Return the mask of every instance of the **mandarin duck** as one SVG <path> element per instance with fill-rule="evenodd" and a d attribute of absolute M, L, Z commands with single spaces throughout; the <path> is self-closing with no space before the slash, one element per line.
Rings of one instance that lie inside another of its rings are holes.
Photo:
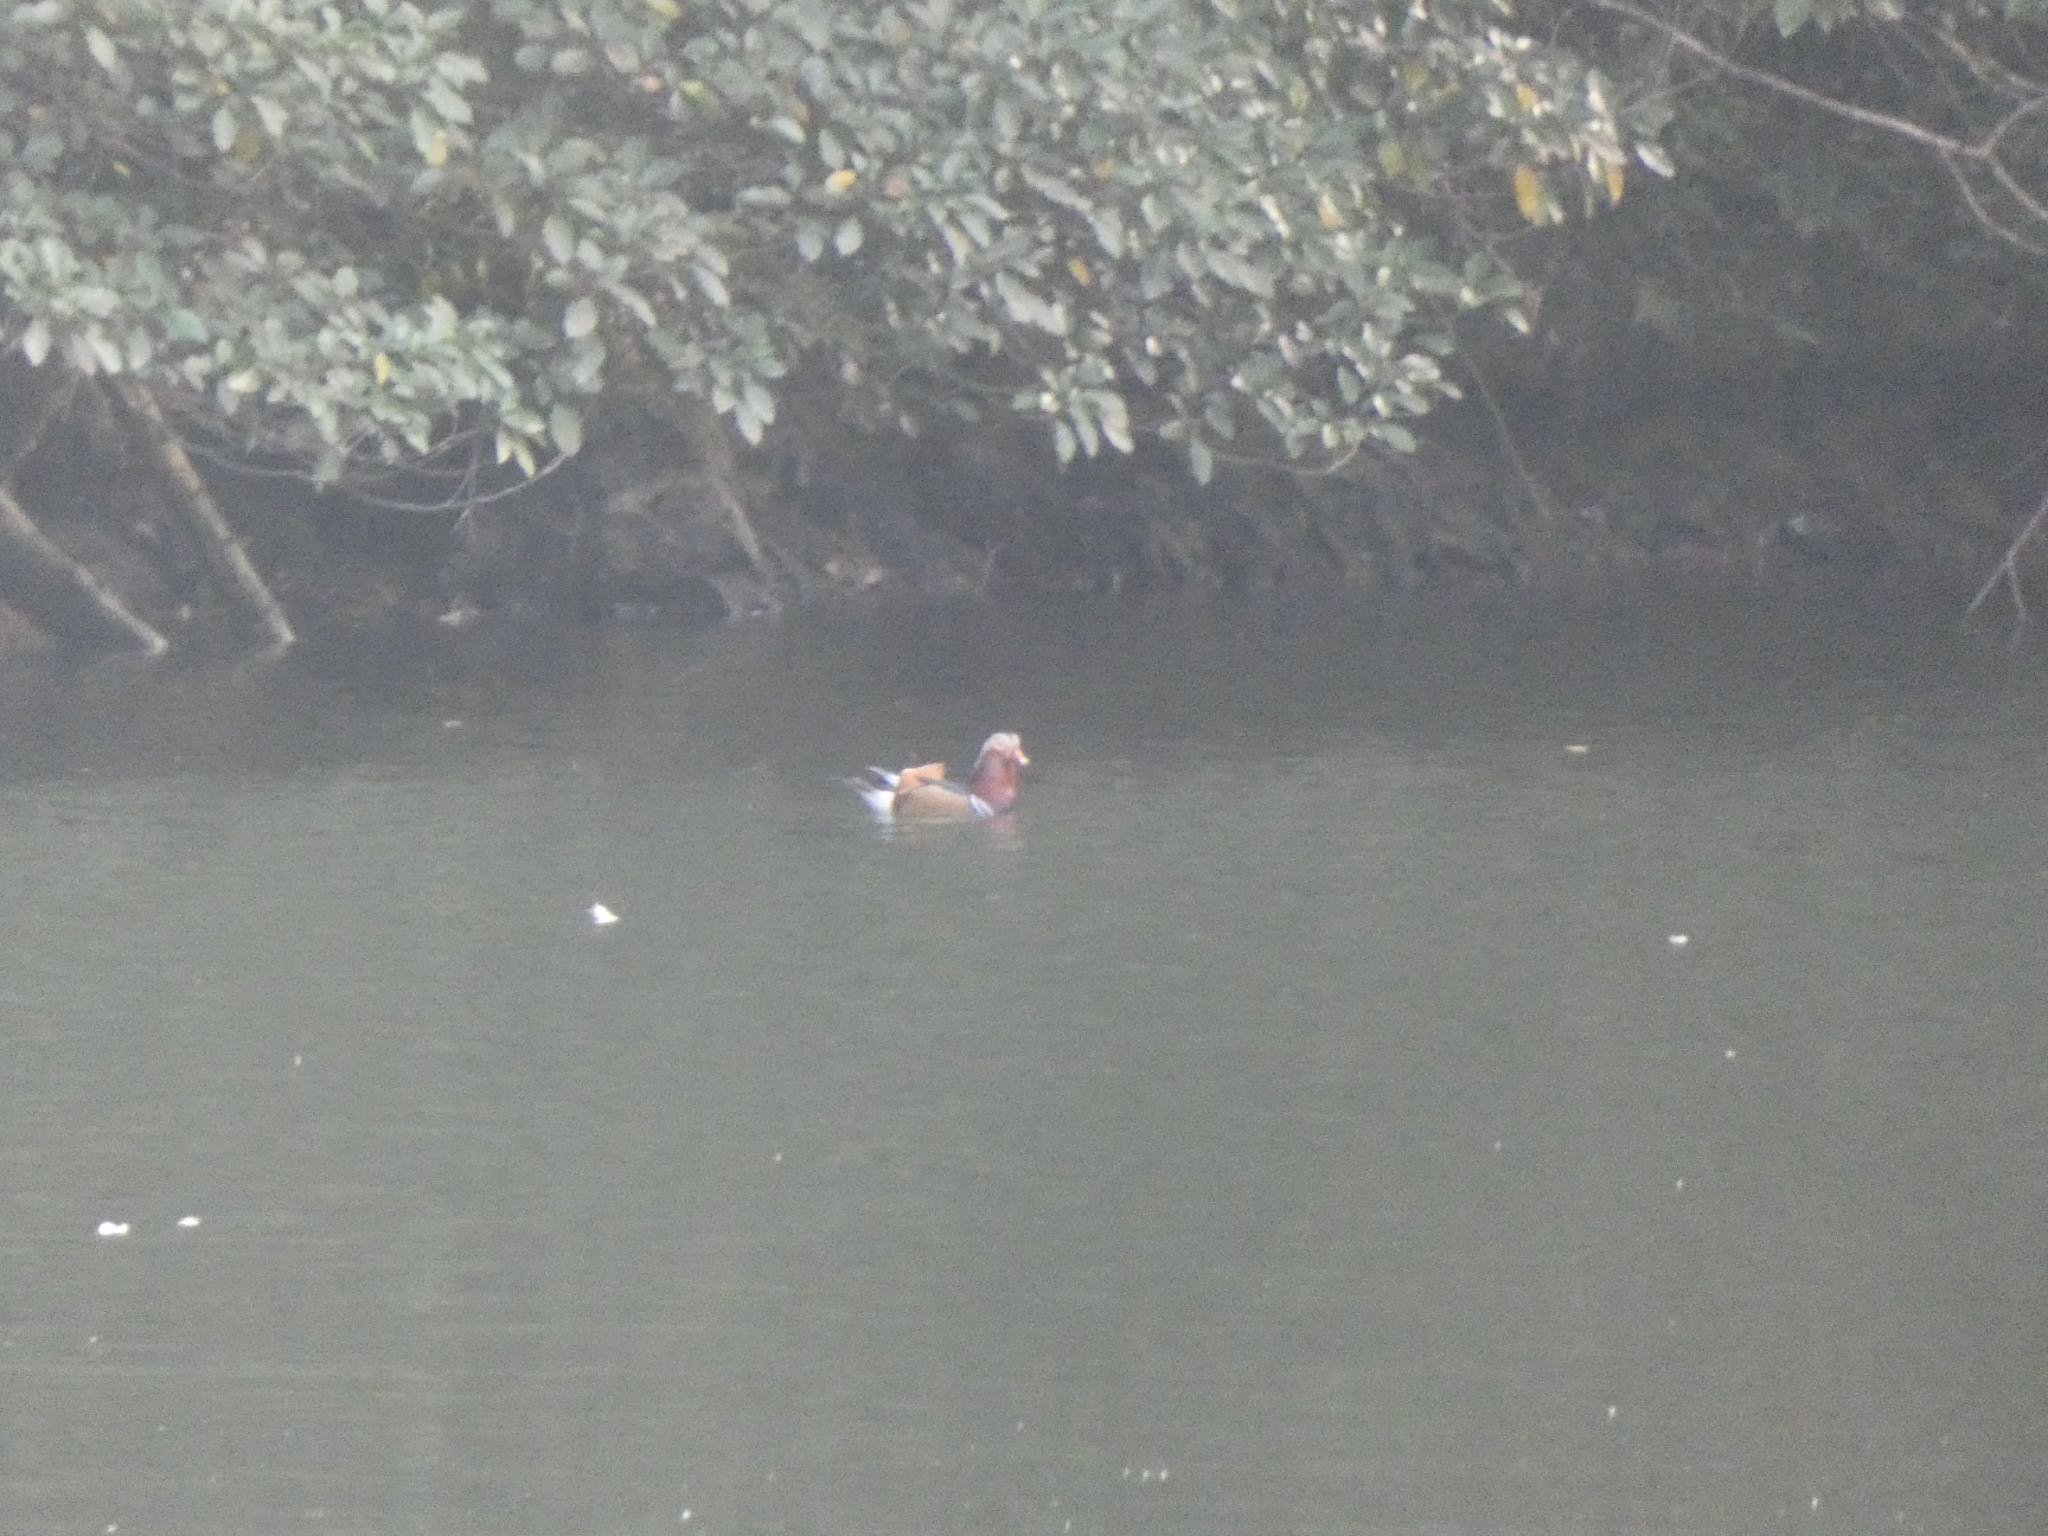
<path fill-rule="evenodd" d="M 863 776 L 847 781 L 880 819 L 973 819 L 994 817 L 1014 810 L 1019 792 L 1019 770 L 1030 764 L 1017 733 L 997 732 L 983 742 L 965 784 L 947 781 L 945 763 L 930 763 L 895 771 L 870 767 Z"/>

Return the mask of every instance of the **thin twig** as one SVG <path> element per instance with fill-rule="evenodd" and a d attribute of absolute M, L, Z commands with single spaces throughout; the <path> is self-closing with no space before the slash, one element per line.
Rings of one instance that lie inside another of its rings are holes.
<path fill-rule="evenodd" d="M 1953 157 L 1943 154 L 1938 158 L 1953 179 L 1958 192 L 1978 222 L 1995 237 L 2037 257 L 2048 257 L 2048 247 L 2008 227 L 1995 216 L 1971 186 Z"/>
<path fill-rule="evenodd" d="M 1503 411 L 1476 360 L 1468 351 L 1464 361 L 1468 372 L 1494 421 L 1498 435 L 1513 468 L 1520 479 L 1540 521 L 1546 524 L 1552 521 L 1552 509 L 1547 496 L 1527 465 Z"/>
<path fill-rule="evenodd" d="M 1802 102 L 1819 111 L 1904 138 L 1934 150 L 1983 162 L 1995 156 L 1997 131 L 1975 144 L 1937 131 L 1909 119 L 1844 102 L 1770 72 L 1741 63 L 1686 30 L 1626 0 L 1590 0 L 1594 7 L 1645 25 L 1665 36 L 1678 49 L 1696 56 L 1723 73 Z"/>
<path fill-rule="evenodd" d="M 2008 586 L 2014 608 L 2015 620 L 2010 643 L 2016 645 L 2028 622 L 2028 611 L 2024 600 L 2017 563 L 2020 556 L 2048 520 L 2048 496 L 2042 502 L 2008 547 L 2005 553 L 1968 605 L 1964 617 L 1966 623 L 2002 581 Z"/>

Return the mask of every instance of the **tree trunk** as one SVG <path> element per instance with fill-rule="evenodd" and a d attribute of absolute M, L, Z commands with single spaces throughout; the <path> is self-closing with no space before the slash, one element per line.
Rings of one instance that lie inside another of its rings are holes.
<path fill-rule="evenodd" d="M 137 650 L 157 656 L 169 647 L 162 633 L 135 615 L 90 571 L 44 534 L 6 486 L 0 484 L 0 595 L 39 629 L 65 646 L 94 651 Z"/>
<path fill-rule="evenodd" d="M 768 594 L 773 594 L 778 586 L 778 574 L 750 517 L 740 490 L 740 469 L 725 426 L 708 403 L 694 400 L 684 403 L 681 414 L 686 437 L 728 518 L 734 540 Z"/>
<path fill-rule="evenodd" d="M 118 387 L 122 399 L 129 405 L 166 473 L 181 494 L 176 501 L 182 521 L 193 536 L 211 573 L 275 649 L 293 646 L 296 637 L 286 613 L 249 558 L 243 544 L 217 506 L 182 445 L 169 426 L 153 393 L 137 381 L 125 380 Z"/>

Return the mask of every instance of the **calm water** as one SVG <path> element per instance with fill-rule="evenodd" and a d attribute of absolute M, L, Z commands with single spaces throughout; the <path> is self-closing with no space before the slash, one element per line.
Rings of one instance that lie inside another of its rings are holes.
<path fill-rule="evenodd" d="M 1951 648 L 1950 621 L 1653 613 L 1594 618 L 1081 608 L 1051 616 L 835 617 L 693 641 L 638 636 L 373 680 L 303 663 L 141 682 L 115 671 L 0 698 L 0 1530 L 42 1533 L 1031 1533 L 2040 1532 L 2048 1502 L 2048 702 L 2041 666 Z M 835 777 L 866 762 L 962 754 L 996 726 L 1018 729 L 1038 762 L 1016 825 L 877 835 Z"/>

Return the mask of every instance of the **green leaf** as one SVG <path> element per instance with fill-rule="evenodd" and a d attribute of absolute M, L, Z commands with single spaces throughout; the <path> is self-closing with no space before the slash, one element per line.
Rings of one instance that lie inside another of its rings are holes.
<path fill-rule="evenodd" d="M 1127 405 L 1121 394 L 1108 390 L 1100 390 L 1091 395 L 1100 423 L 1103 435 L 1120 453 L 1129 454 L 1134 451 L 1135 444 L 1130 424 Z"/>
<path fill-rule="evenodd" d="M 747 401 L 743 399 L 735 402 L 731 413 L 736 427 L 745 441 L 751 446 L 758 446 L 764 437 L 765 424 Z"/>
<path fill-rule="evenodd" d="M 472 121 L 472 110 L 468 101 L 454 86 L 440 78 L 430 78 L 424 88 L 424 96 L 444 121 L 451 124 L 466 125 Z"/>
<path fill-rule="evenodd" d="M 621 283 L 608 283 L 605 291 L 646 328 L 652 331 L 658 323 L 654 309 L 645 296 L 629 284 Z"/>
<path fill-rule="evenodd" d="M 598 310 L 594 299 L 587 294 L 573 300 L 563 309 L 562 332 L 565 337 L 572 340 L 590 335 L 598 325 Z"/>
<path fill-rule="evenodd" d="M 864 240 L 863 226 L 857 217 L 848 217 L 839 225 L 834 237 L 834 248 L 841 258 L 852 257 L 861 247 Z"/>
<path fill-rule="evenodd" d="M 1269 299 L 1274 296 L 1275 286 L 1271 275 L 1231 251 L 1212 248 L 1203 253 L 1208 270 L 1220 279 L 1261 299 Z"/>
<path fill-rule="evenodd" d="M 22 352 L 31 366 L 40 367 L 50 351 L 52 338 L 49 328 L 40 317 L 31 321 L 25 330 L 20 341 Z"/>
<path fill-rule="evenodd" d="M 730 307 L 731 295 L 722 277 L 714 269 L 700 265 L 692 268 L 692 275 L 698 287 L 714 306 L 721 308 Z"/>
<path fill-rule="evenodd" d="M 581 416 L 573 407 L 565 403 L 557 403 L 549 414 L 549 434 L 562 455 L 573 457 L 580 451 L 583 439 L 583 425 Z"/>
<path fill-rule="evenodd" d="M 1212 452 L 1204 440 L 1198 435 L 1191 434 L 1188 441 L 1188 456 L 1191 473 L 1197 484 L 1203 486 L 1210 484 L 1214 471 L 1214 460 Z"/>
<path fill-rule="evenodd" d="M 1048 302 L 1012 273 L 1003 270 L 995 275 L 994 288 L 1012 321 L 1045 331 L 1056 336 L 1065 336 L 1069 327 L 1069 321 L 1063 304 Z"/>
<path fill-rule="evenodd" d="M 1812 0 L 1773 0 L 1773 16 L 1781 36 L 1789 38 L 1806 26 L 1812 15 Z"/>
<path fill-rule="evenodd" d="M 283 105 L 267 95 L 258 94 L 251 97 L 250 102 L 265 131 L 272 140 L 282 140 L 288 123 L 289 115 Z"/>
<path fill-rule="evenodd" d="M 1069 182 L 1062 178 L 1026 165 L 1019 172 L 1025 183 L 1049 201 L 1086 216 L 1094 212 L 1093 202 Z"/>
<path fill-rule="evenodd" d="M 1070 403 L 1068 415 L 1085 455 L 1092 459 L 1099 453 L 1100 439 L 1096 423 L 1090 413 L 1090 401 L 1086 396 L 1076 398 Z"/>
<path fill-rule="evenodd" d="M 1054 426 L 1054 440 L 1057 460 L 1063 466 L 1070 464 L 1076 456 L 1077 443 L 1073 430 L 1063 421 L 1055 421 Z"/>
<path fill-rule="evenodd" d="M 1113 259 L 1122 257 L 1124 247 L 1124 232 L 1121 214 L 1113 207 L 1105 207 L 1093 212 L 1090 216 L 1091 227 L 1101 248 Z"/>

